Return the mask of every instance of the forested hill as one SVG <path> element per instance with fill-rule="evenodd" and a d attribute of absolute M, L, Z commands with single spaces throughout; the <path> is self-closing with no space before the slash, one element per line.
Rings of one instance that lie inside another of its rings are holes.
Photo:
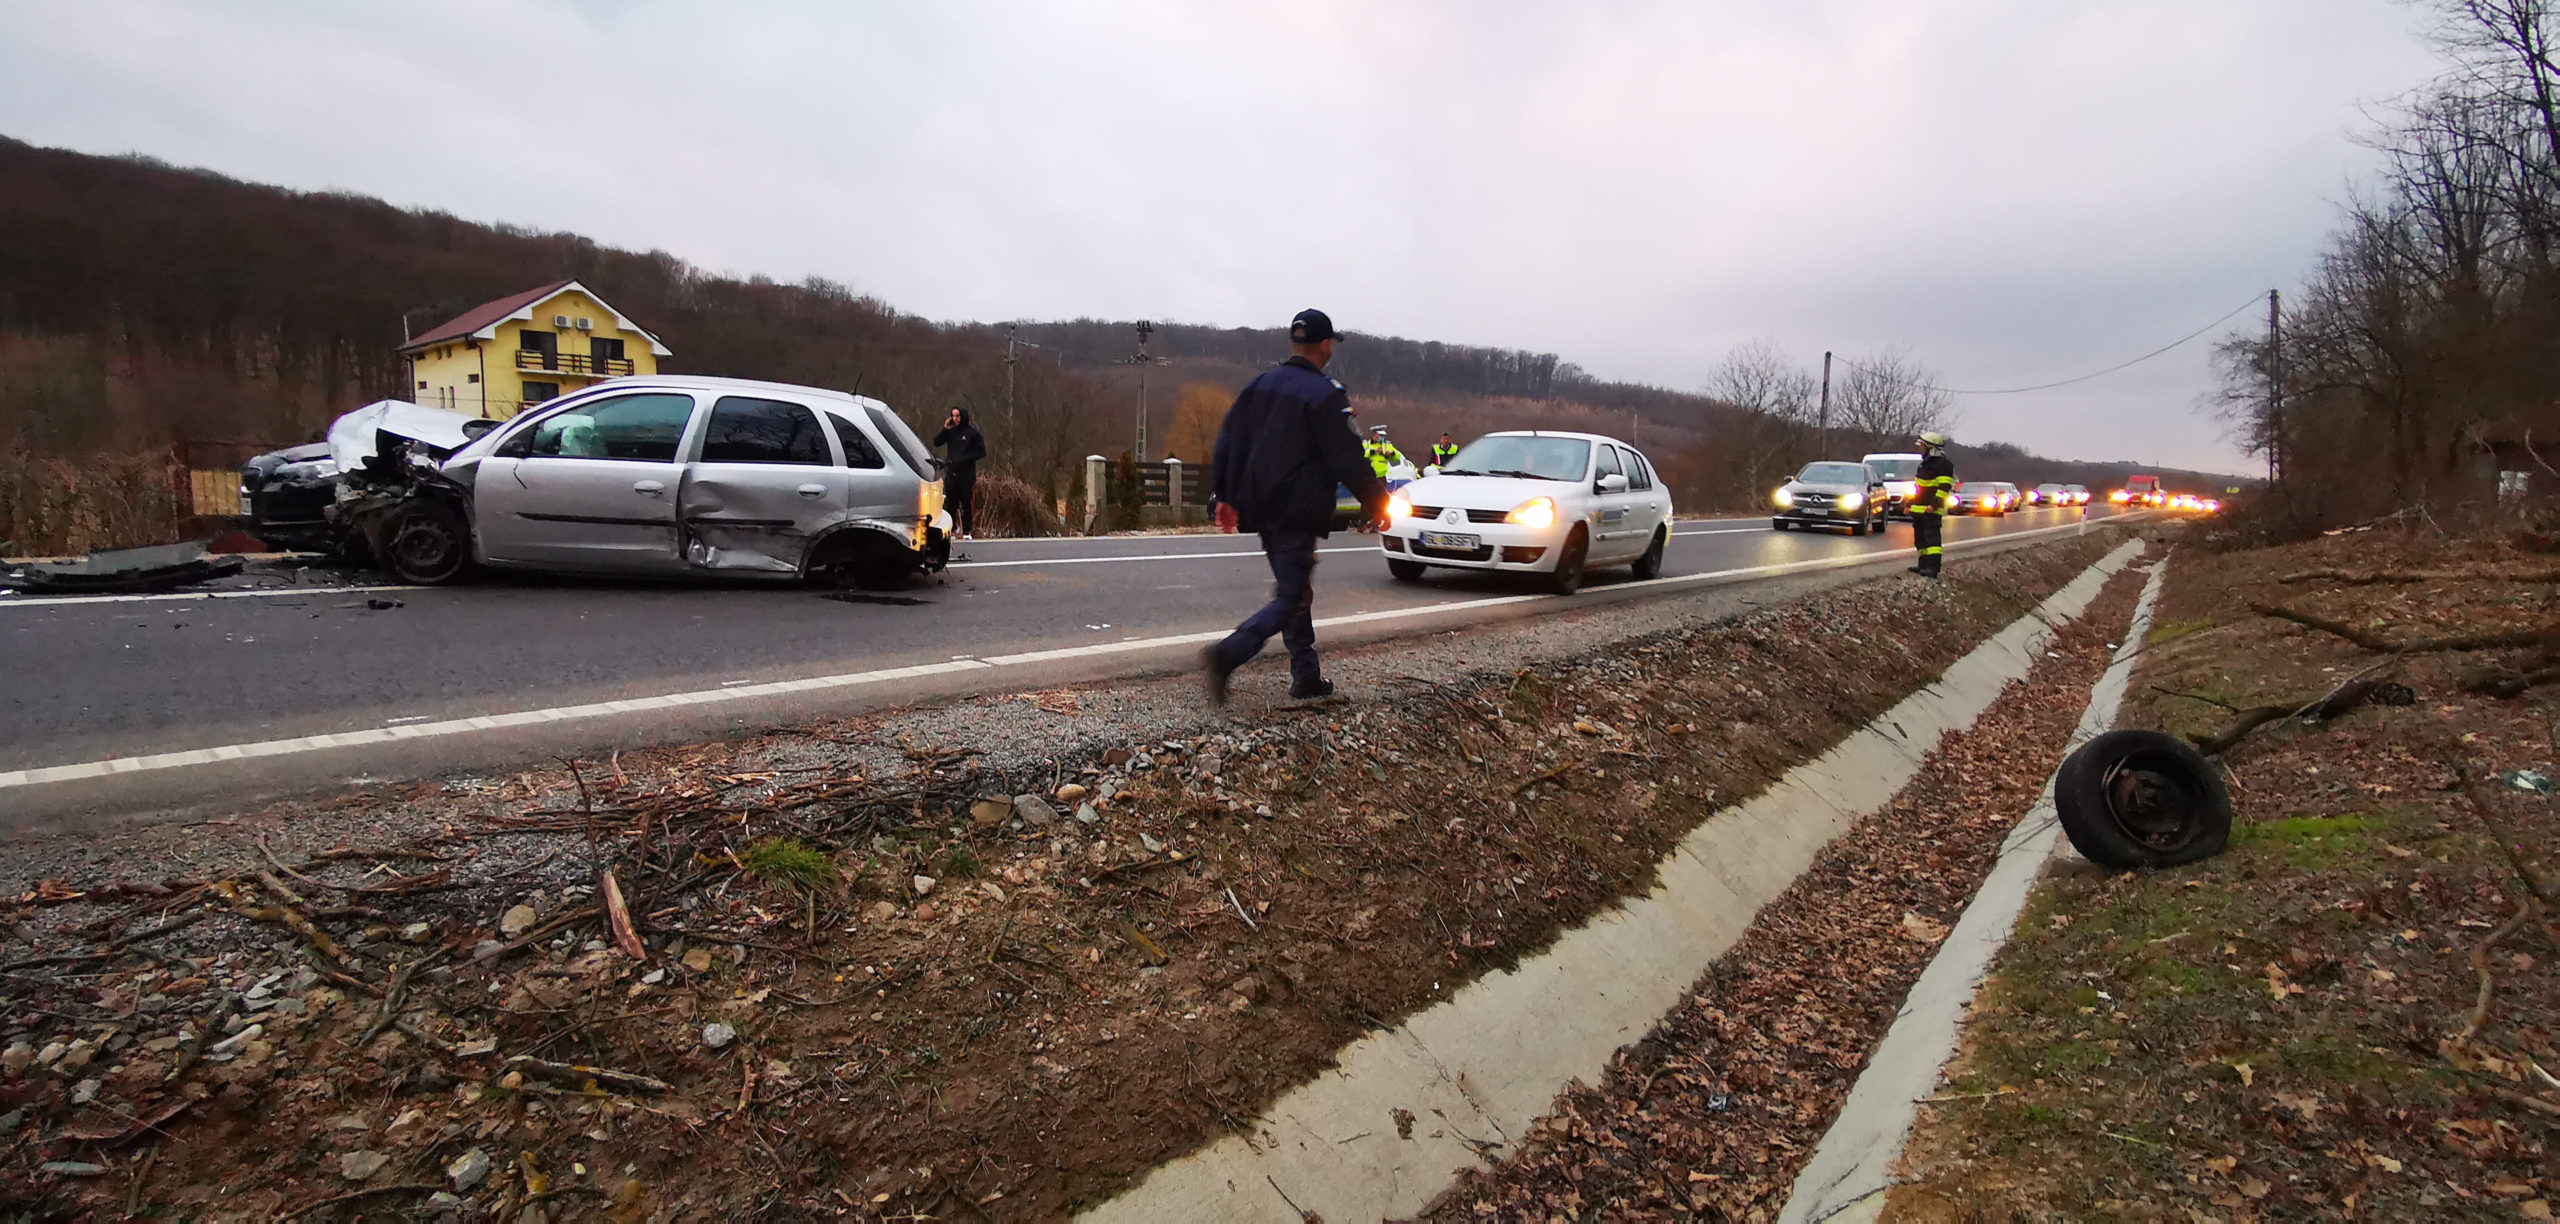
<path fill-rule="evenodd" d="M 579 236 L 480 224 L 349 194 L 292 192 L 138 158 L 93 156 L 0 141 L 0 446 L 55 456 L 216 439 L 279 443 L 310 438 L 337 412 L 402 390 L 399 342 L 481 302 L 560 278 L 579 278 L 663 337 L 675 353 L 669 371 L 748 376 L 859 390 L 920 414 L 952 401 L 985 402 L 1004 386 L 1001 346 L 979 329 L 937 325 L 821 280 L 787 284 L 712 276 L 667 253 L 618 251 Z M 1094 389 L 1054 370 L 1030 369 L 1023 399 L 1081 416 Z"/>

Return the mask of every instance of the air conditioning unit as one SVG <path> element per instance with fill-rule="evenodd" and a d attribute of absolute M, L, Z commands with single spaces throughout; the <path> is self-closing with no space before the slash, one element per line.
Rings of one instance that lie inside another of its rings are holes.
<path fill-rule="evenodd" d="M 566 329 L 571 326 L 571 321 L 569 316 L 563 315 L 556 315 L 553 320 L 555 328 Z"/>
<path fill-rule="evenodd" d="M 593 319 L 586 317 L 581 317 L 576 319 L 575 326 L 577 330 L 585 331 L 589 331 L 593 330 Z"/>

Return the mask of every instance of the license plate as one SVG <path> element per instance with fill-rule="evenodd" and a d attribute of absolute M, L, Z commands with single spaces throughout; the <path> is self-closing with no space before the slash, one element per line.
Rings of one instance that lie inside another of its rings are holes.
<path fill-rule="evenodd" d="M 1420 537 L 1422 544 L 1428 547 L 1453 550 L 1474 550 L 1482 545 L 1478 535 L 1430 531 L 1424 531 Z"/>

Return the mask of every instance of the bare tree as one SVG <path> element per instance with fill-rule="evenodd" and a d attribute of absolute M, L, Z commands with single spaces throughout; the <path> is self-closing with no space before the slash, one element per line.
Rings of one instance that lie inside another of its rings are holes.
<path fill-rule="evenodd" d="M 1952 430 L 1959 418 L 1952 394 L 1937 385 L 1936 374 L 1911 357 L 1907 348 L 1896 345 L 1848 362 L 1833 386 L 1831 420 L 1836 428 L 1880 442 L 1907 439 L 1928 430 Z"/>

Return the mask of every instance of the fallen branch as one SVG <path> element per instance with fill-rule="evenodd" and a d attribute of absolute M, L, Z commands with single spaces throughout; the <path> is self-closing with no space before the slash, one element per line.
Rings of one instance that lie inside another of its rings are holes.
<path fill-rule="evenodd" d="M 605 1068 L 553 1062 L 524 1055 L 517 1055 L 507 1058 L 501 1066 L 551 1083 L 579 1089 L 597 1086 L 610 1090 L 634 1093 L 661 1094 L 674 1090 L 670 1083 L 648 1076 Z"/>
<path fill-rule="evenodd" d="M 2455 1044 L 2468 1044 L 2485 1025 L 2493 990 L 2493 976 L 2488 957 L 2489 949 L 2516 930 L 2537 908 L 2537 902 L 2529 897 L 2519 904 L 2517 912 L 2472 947 L 2469 957 L 2478 977 L 2475 1004 L 2462 1031 L 2452 1039 Z"/>
<path fill-rule="evenodd" d="M 2302 571 L 2277 578 L 2278 583 L 2326 582 L 2347 586 L 2410 584 L 2431 582 L 2498 581 L 2521 583 L 2560 583 L 2560 569 L 2518 574 L 2502 573 L 2491 570 L 2450 571 L 2446 570 L 2426 570 L 2361 573 L 2329 569 Z"/>
<path fill-rule="evenodd" d="M 1515 786 L 1515 794 L 1523 793 L 1540 784 L 1554 780 L 1581 766 L 1583 762 L 1577 758 L 1532 777 Z"/>
<path fill-rule="evenodd" d="M 625 899 L 613 871 L 608 868 L 599 872 L 599 893 L 613 941 L 621 952 L 635 961 L 645 961 L 647 956 L 645 945 L 637 933 Z"/>
<path fill-rule="evenodd" d="M 216 1039 L 220 1029 L 241 1004 L 241 995 L 226 991 L 218 1002 L 203 1031 L 194 1041 L 185 1044 L 181 1049 L 165 1082 L 172 1084 L 179 1083 Z"/>
<path fill-rule="evenodd" d="M 2182 698 L 2208 704 L 2235 713 L 2242 712 L 2240 708 L 2220 699 L 2197 693 L 2181 690 L 2172 689 L 2156 684 L 2148 686 L 2154 691 L 2164 695 Z"/>
<path fill-rule="evenodd" d="M 2560 641 L 2560 623 L 2533 630 L 2499 633 L 2417 638 L 2396 642 L 2363 629 L 2311 613 L 2278 605 L 2251 603 L 2249 608 L 2259 615 L 2285 620 L 2337 636 L 2368 650 L 2388 654 L 2459 652 L 2520 647 Z"/>
<path fill-rule="evenodd" d="M 2213 756 L 2226 752 L 2259 727 L 2292 717 L 2325 723 L 2375 698 L 2384 686 L 2368 679 L 2373 673 L 2387 669 L 2399 662 L 2396 655 L 2368 666 L 2343 680 L 2325 694 L 2296 707 L 2262 706 L 2240 711 L 2238 717 L 2220 733 L 2209 737 L 2190 734 L 2189 738 L 2204 755 Z M 2406 704 L 2405 698 L 2396 698 L 2393 703 Z"/>
<path fill-rule="evenodd" d="M 433 1193 L 444 1188 L 441 1183 L 403 1183 L 359 1190 L 335 1196 L 315 1202 L 277 1217 L 278 1224 L 282 1224 L 327 1208 L 399 1193 Z"/>

